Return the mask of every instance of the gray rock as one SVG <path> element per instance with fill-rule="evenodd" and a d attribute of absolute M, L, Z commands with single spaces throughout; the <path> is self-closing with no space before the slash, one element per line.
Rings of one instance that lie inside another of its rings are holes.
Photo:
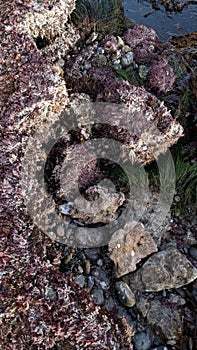
<path fill-rule="evenodd" d="M 89 289 L 91 290 L 93 288 L 94 284 L 94 277 L 93 276 L 89 276 L 88 279 L 88 283 L 87 284 Z"/>
<path fill-rule="evenodd" d="M 124 282 L 119 281 L 121 282 L 116 282 L 115 286 L 118 296 L 120 300 L 123 305 L 128 307 L 132 307 L 134 306 L 136 302 L 134 293 L 131 290 L 128 285 Z"/>
<path fill-rule="evenodd" d="M 144 318 L 146 318 L 148 324 L 155 328 L 169 341 L 171 340 L 176 342 L 182 334 L 183 328 L 183 319 L 181 313 L 181 309 L 174 307 L 169 303 L 168 307 L 164 305 L 158 300 L 150 300 L 142 296 L 137 304 L 137 308 Z"/>
<path fill-rule="evenodd" d="M 134 344 L 136 350 L 146 350 L 150 349 L 150 348 L 152 344 L 151 339 L 149 334 L 145 332 L 140 332 L 135 335 L 133 340 Z"/>
<path fill-rule="evenodd" d="M 89 249 L 84 249 L 84 252 L 87 258 L 93 261 L 97 261 L 99 257 L 100 253 L 100 248 L 91 248 Z"/>
<path fill-rule="evenodd" d="M 104 290 L 107 290 L 109 288 L 110 282 L 107 276 L 105 271 L 100 267 L 95 267 L 92 271 L 92 276 L 94 276 L 95 285 L 100 288 Z"/>
<path fill-rule="evenodd" d="M 75 278 L 75 280 L 79 286 L 84 287 L 85 283 L 85 277 L 82 275 L 75 275 L 74 280 Z"/>
<path fill-rule="evenodd" d="M 111 310 L 116 306 L 115 303 L 114 299 L 110 296 L 109 298 L 105 300 L 104 308 L 105 307 L 109 312 Z"/>
<path fill-rule="evenodd" d="M 57 299 L 57 295 L 55 290 L 53 288 L 49 287 L 50 288 L 46 288 L 46 296 L 52 301 L 53 301 Z"/>
<path fill-rule="evenodd" d="M 123 67 L 126 67 L 130 65 L 133 61 L 133 52 L 127 52 L 121 59 L 121 63 Z"/>
<path fill-rule="evenodd" d="M 125 277 L 125 281 L 130 285 L 130 287 L 138 290 L 149 291 L 159 291 L 164 289 L 179 288 L 191 282 L 196 279 L 197 275 L 197 270 L 183 254 L 177 249 L 173 247 L 169 247 L 164 250 L 157 253 L 151 256 L 138 271 Z"/>
<path fill-rule="evenodd" d="M 103 266 L 103 260 L 102 259 L 98 259 L 97 261 L 97 265 L 101 267 Z"/>
<path fill-rule="evenodd" d="M 165 346 L 159 346 L 157 347 L 156 347 L 150 350 L 167 350 L 169 349 Z"/>
<path fill-rule="evenodd" d="M 94 198 L 96 195 L 96 200 L 87 200 L 80 195 L 74 200 L 74 204 L 71 210 L 70 215 L 74 218 L 87 224 L 93 224 L 101 222 L 105 223 L 109 223 L 118 217 L 117 210 L 125 201 L 125 197 L 123 193 L 118 193 L 114 191 L 109 188 L 99 185 L 96 186 L 92 186 L 87 189 L 86 193 L 90 198 Z"/>
<path fill-rule="evenodd" d="M 197 260 L 197 248 L 193 247 L 191 247 L 189 251 L 190 255 L 196 260 Z"/>
<path fill-rule="evenodd" d="M 115 267 L 115 273 L 116 277 L 120 277 L 136 269 L 136 264 L 143 258 L 144 258 L 152 253 L 157 251 L 157 246 L 150 234 L 146 231 L 141 223 L 133 221 L 126 224 L 123 229 L 121 229 L 115 232 L 110 241 L 108 246 L 110 258 L 114 261 Z"/>
<path fill-rule="evenodd" d="M 95 290 L 91 293 L 92 295 L 96 300 L 98 305 L 103 305 L 104 303 L 104 299 L 103 290 L 101 289 L 97 289 Z"/>

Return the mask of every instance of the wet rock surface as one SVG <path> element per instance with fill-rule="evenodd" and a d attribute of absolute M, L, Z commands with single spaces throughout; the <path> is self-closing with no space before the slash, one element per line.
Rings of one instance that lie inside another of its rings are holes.
<path fill-rule="evenodd" d="M 135 301 L 135 296 L 134 294 L 129 287 L 125 282 L 116 282 L 115 286 L 118 296 L 120 300 L 123 305 L 128 307 L 132 307 L 135 305 L 136 299 Z"/>

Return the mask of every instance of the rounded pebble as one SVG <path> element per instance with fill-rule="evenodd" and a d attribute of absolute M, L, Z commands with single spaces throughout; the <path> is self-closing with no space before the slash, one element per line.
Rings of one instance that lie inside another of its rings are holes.
<path fill-rule="evenodd" d="M 145 332 L 140 332 L 135 335 L 133 340 L 134 344 L 135 350 L 146 350 L 150 349 L 152 341 L 151 343 L 151 340 L 149 334 Z"/>
<path fill-rule="evenodd" d="M 90 273 L 91 265 L 89 260 L 85 259 L 84 262 L 84 270 L 87 275 L 91 274 Z"/>
<path fill-rule="evenodd" d="M 128 285 L 124 282 L 116 282 L 116 283 L 115 287 L 119 298 L 121 302 L 124 306 L 130 307 L 134 306 L 136 302 L 134 293 L 131 290 Z"/>

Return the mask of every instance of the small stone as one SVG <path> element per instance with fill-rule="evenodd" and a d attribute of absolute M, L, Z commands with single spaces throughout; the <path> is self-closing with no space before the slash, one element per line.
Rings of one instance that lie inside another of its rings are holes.
<path fill-rule="evenodd" d="M 109 298 L 105 300 L 105 304 L 104 307 L 109 311 L 111 310 L 115 307 L 115 303 L 113 298 L 111 297 L 109 297 Z"/>
<path fill-rule="evenodd" d="M 100 253 L 100 248 L 92 248 L 88 249 L 84 249 L 84 253 L 88 259 L 89 259 L 93 261 L 97 261 L 99 257 Z"/>
<path fill-rule="evenodd" d="M 84 67 L 87 71 L 88 70 L 92 67 L 91 63 L 87 62 L 84 63 Z"/>
<path fill-rule="evenodd" d="M 103 305 L 104 303 L 104 299 L 103 290 L 101 289 L 97 289 L 92 292 L 92 296 L 96 299 L 98 305 Z"/>
<path fill-rule="evenodd" d="M 116 231 L 113 235 L 109 243 L 109 257 L 114 261 L 115 267 L 115 273 L 116 277 L 120 277 L 136 269 L 136 265 L 139 261 L 152 253 L 157 251 L 157 246 L 150 233 L 146 231 L 141 223 L 133 221 L 126 224 L 123 229 Z"/>
<path fill-rule="evenodd" d="M 83 266 L 78 265 L 77 267 L 77 271 L 75 272 L 79 272 L 77 273 L 82 274 L 84 271 L 82 267 Z"/>
<path fill-rule="evenodd" d="M 197 260 L 197 248 L 193 247 L 191 247 L 189 251 L 190 255 L 196 260 Z"/>
<path fill-rule="evenodd" d="M 122 69 L 122 65 L 120 64 L 120 60 L 114 60 L 113 63 L 113 67 L 118 70 L 118 69 Z"/>
<path fill-rule="evenodd" d="M 46 295 L 51 301 L 54 301 L 58 298 L 57 297 L 56 293 L 53 288 L 47 288 Z"/>
<path fill-rule="evenodd" d="M 133 340 L 134 344 L 136 350 L 146 350 L 150 349 L 151 345 L 151 339 L 149 334 L 145 332 L 140 332 L 135 335 Z"/>
<path fill-rule="evenodd" d="M 128 67 L 133 61 L 133 53 L 131 52 L 127 52 L 123 57 L 122 55 L 121 62 L 122 66 L 124 67 Z"/>
<path fill-rule="evenodd" d="M 83 275 L 75 275 L 74 279 L 75 279 L 76 282 L 80 287 L 84 287 L 85 283 L 85 279 Z"/>
<path fill-rule="evenodd" d="M 94 284 L 94 277 L 93 276 L 89 276 L 88 279 L 88 284 L 87 285 L 90 290 L 93 288 Z"/>
<path fill-rule="evenodd" d="M 99 54 L 104 54 L 105 50 L 101 47 L 98 47 L 97 52 Z"/>
<path fill-rule="evenodd" d="M 128 285 L 124 282 L 119 281 L 121 282 L 116 282 L 115 286 L 118 296 L 120 300 L 123 305 L 128 307 L 132 307 L 134 306 L 136 302 L 134 293 L 131 290 Z"/>
<path fill-rule="evenodd" d="M 127 45 L 125 45 L 122 47 L 122 51 L 126 53 L 131 51 L 131 47 Z"/>
<path fill-rule="evenodd" d="M 102 267 L 103 265 L 103 260 L 102 259 L 98 259 L 97 264 L 98 266 Z"/>
<path fill-rule="evenodd" d="M 105 271 L 100 267 L 97 267 L 92 270 L 92 274 L 94 277 L 94 279 L 96 286 L 104 290 L 107 290 L 109 288 L 110 282 L 107 276 Z"/>
<path fill-rule="evenodd" d="M 90 273 L 91 265 L 89 260 L 85 259 L 84 262 L 84 270 L 87 275 L 91 274 Z"/>
<path fill-rule="evenodd" d="M 59 210 L 62 214 L 69 215 L 73 206 L 73 203 L 71 202 L 66 203 L 61 205 L 59 205 Z"/>
<path fill-rule="evenodd" d="M 144 264 L 136 273 L 131 274 L 125 278 L 127 283 L 133 288 L 138 290 L 149 291 L 159 291 L 164 289 L 179 288 L 191 282 L 197 278 L 197 270 L 185 256 L 179 250 L 175 248 L 170 246 L 170 247 L 151 256 Z"/>

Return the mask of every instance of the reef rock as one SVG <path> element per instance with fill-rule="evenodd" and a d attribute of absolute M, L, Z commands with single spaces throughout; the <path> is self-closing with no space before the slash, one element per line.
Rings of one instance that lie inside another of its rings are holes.
<path fill-rule="evenodd" d="M 125 279 L 128 284 L 133 288 L 138 290 L 147 291 L 159 291 L 164 289 L 179 288 L 191 282 L 197 278 L 197 270 L 183 254 L 177 249 L 173 247 L 169 247 L 164 250 L 152 255 L 136 273 L 128 275 Z"/>
<path fill-rule="evenodd" d="M 133 221 L 126 224 L 123 229 L 116 231 L 112 237 L 109 243 L 109 254 L 110 258 L 114 261 L 115 267 L 115 273 L 116 277 L 120 277 L 132 271 L 136 270 L 136 265 L 144 258 L 152 253 L 158 251 L 157 246 L 155 242 L 148 231 L 146 231 L 141 223 Z"/>

